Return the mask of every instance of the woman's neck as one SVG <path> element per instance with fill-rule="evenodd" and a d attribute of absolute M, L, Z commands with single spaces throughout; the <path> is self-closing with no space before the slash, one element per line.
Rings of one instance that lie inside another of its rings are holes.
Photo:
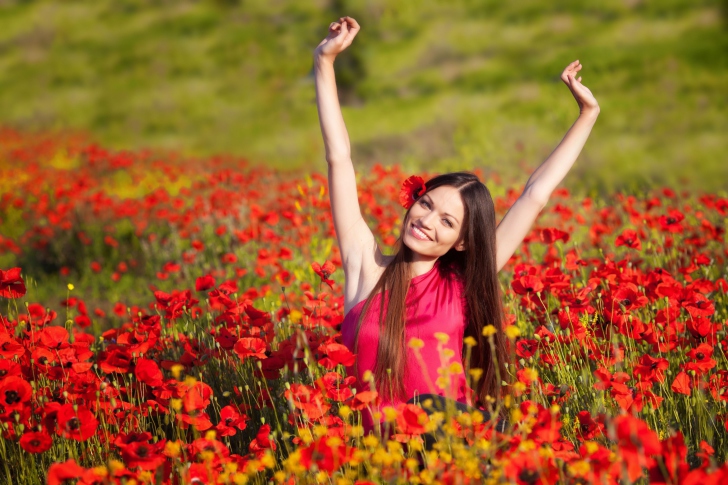
<path fill-rule="evenodd" d="M 416 257 L 410 263 L 410 269 L 412 278 L 423 275 L 432 269 L 438 260 L 438 258 L 432 259 L 423 259 Z"/>

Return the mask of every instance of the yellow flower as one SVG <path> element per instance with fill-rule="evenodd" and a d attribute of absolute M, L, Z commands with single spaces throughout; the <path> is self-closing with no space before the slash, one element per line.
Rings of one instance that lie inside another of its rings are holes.
<path fill-rule="evenodd" d="M 461 364 L 457 362 L 453 362 L 449 367 L 449 369 L 450 373 L 455 374 L 459 374 L 463 372 L 463 368 Z"/>
<path fill-rule="evenodd" d="M 464 344 L 469 347 L 472 347 L 477 345 L 477 343 L 475 339 L 471 336 L 469 336 L 464 339 Z"/>
<path fill-rule="evenodd" d="M 176 364 L 172 366 L 171 371 L 173 375 L 174 378 L 178 380 L 180 376 L 181 371 L 184 369 L 184 366 L 180 364 Z"/>
<path fill-rule="evenodd" d="M 455 354 L 455 352 L 451 349 L 448 348 L 443 350 L 443 354 L 447 359 L 452 358 Z"/>
<path fill-rule="evenodd" d="M 68 290 L 70 291 L 74 290 L 74 285 L 70 283 L 67 286 Z"/>
<path fill-rule="evenodd" d="M 179 443 L 175 441 L 167 441 L 165 445 L 165 454 L 173 458 L 179 457 L 181 451 L 181 447 Z"/>
<path fill-rule="evenodd" d="M 341 418 L 346 419 L 350 416 L 351 416 L 352 412 L 351 408 L 345 405 L 342 405 L 338 413 Z"/>
<path fill-rule="evenodd" d="M 205 435 L 205 439 L 210 440 L 215 440 L 216 436 L 216 431 L 214 430 L 208 430 Z"/>
<path fill-rule="evenodd" d="M 413 349 L 419 349 L 424 347 L 424 341 L 418 338 L 414 337 L 409 340 L 408 346 Z"/>
<path fill-rule="evenodd" d="M 445 333 L 441 332 L 437 332 L 433 335 L 436 337 L 439 342 L 444 344 L 448 342 L 449 340 L 449 335 Z"/>
<path fill-rule="evenodd" d="M 496 328 L 492 325 L 489 325 L 484 327 L 482 331 L 482 335 L 486 338 L 496 334 L 497 332 Z"/>
<path fill-rule="evenodd" d="M 479 368 L 473 368 L 469 370 L 469 372 L 470 376 L 474 379 L 473 380 L 477 382 L 483 374 L 483 370 Z"/>
<path fill-rule="evenodd" d="M 377 447 L 379 444 L 379 440 L 375 435 L 371 434 L 369 434 L 362 439 L 363 443 L 366 447 L 371 448 Z"/>
<path fill-rule="evenodd" d="M 516 339 L 520 334 L 520 330 L 514 325 L 509 325 L 505 330 L 505 332 L 508 338 L 512 340 Z"/>
<path fill-rule="evenodd" d="M 392 422 L 396 420 L 397 414 L 397 413 L 396 409 L 390 406 L 386 406 L 383 410 L 385 416 L 385 420 L 388 422 Z"/>
<path fill-rule="evenodd" d="M 171 407 L 176 411 L 180 411 L 182 407 L 182 399 L 172 398 L 170 401 Z"/>

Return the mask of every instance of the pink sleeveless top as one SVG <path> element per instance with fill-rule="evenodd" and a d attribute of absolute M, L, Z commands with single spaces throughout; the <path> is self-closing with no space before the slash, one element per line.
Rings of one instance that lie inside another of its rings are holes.
<path fill-rule="evenodd" d="M 464 368 L 462 359 L 463 339 L 466 323 L 466 305 L 462 281 L 454 275 L 450 276 L 441 272 L 439 259 L 429 272 L 412 278 L 406 300 L 407 318 L 405 326 L 405 344 L 412 338 L 420 338 L 424 343 L 424 347 L 418 349 L 421 359 L 417 358 L 415 351 L 407 345 L 405 349 L 407 369 L 404 384 L 407 400 L 417 395 L 430 393 L 442 395 L 470 404 L 470 393 L 464 373 L 450 374 L 450 387 L 442 390 L 437 384 L 439 367 L 448 367 L 453 363 L 458 363 Z M 347 369 L 347 373 L 357 377 L 356 388 L 358 392 L 371 389 L 362 377 L 367 370 L 374 372 L 379 340 L 379 307 L 380 295 L 376 294 L 360 330 L 357 362 Z M 354 353 L 357 322 L 365 304 L 365 299 L 357 304 L 346 314 L 341 327 L 342 343 Z M 373 428 L 373 418 L 370 412 L 362 410 L 365 435 Z M 401 402 L 395 397 L 394 401 L 387 396 L 381 396 L 380 412 L 387 406 L 395 407 Z M 441 344 L 435 336 L 438 331 L 449 336 L 447 344 Z M 445 348 L 452 349 L 454 355 L 449 358 L 440 355 Z"/>

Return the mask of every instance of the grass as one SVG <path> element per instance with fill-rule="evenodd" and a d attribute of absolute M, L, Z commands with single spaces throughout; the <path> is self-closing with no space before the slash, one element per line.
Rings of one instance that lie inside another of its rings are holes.
<path fill-rule="evenodd" d="M 578 57 L 584 64 L 584 81 L 599 99 L 603 111 L 583 154 L 563 185 L 578 192 L 596 194 L 660 184 L 710 191 L 723 188 L 725 176 L 728 64 L 728 35 L 724 2 L 561 2 L 549 6 L 539 2 L 432 2 L 339 0 L 335 2 L 180 1 L 151 3 L 136 1 L 37 1 L 8 1 L 0 12 L 0 122 L 23 128 L 88 130 L 105 145 L 119 149 L 143 146 L 178 150 L 195 155 L 231 153 L 281 168 L 325 169 L 311 70 L 311 54 L 330 21 L 346 13 L 358 19 L 363 28 L 351 48 L 337 60 L 337 78 L 356 165 L 363 167 L 375 162 L 400 163 L 409 170 L 448 170 L 484 167 L 524 178 L 556 145 L 577 115 L 575 103 L 557 76 L 568 62 Z"/>

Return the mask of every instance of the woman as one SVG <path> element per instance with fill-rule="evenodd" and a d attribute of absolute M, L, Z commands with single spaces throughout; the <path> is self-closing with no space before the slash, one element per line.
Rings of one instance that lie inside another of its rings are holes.
<path fill-rule="evenodd" d="M 463 172 L 442 175 L 425 182 L 411 176 L 403 190 L 406 213 L 394 254 L 385 256 L 361 215 L 348 135 L 339 105 L 333 65 L 336 56 L 350 45 L 361 28 L 352 17 L 343 17 L 330 25 L 328 35 L 314 51 L 317 104 L 321 129 L 325 145 L 332 213 L 345 275 L 345 318 L 342 324 L 342 342 L 357 354 L 357 363 L 348 371 L 358 377 L 358 390 L 366 390 L 365 377 L 373 376 L 373 385 L 379 392 L 382 408 L 410 401 L 420 394 L 444 395 L 455 399 L 461 409 L 470 403 L 488 410 L 501 399 L 501 382 L 508 377 L 504 363 L 508 358 L 503 330 L 503 312 L 497 275 L 526 235 L 553 191 L 566 175 L 583 147 L 599 113 L 598 101 L 576 76 L 582 67 L 578 60 L 568 65 L 561 76 L 578 103 L 580 114 L 557 148 L 531 175 L 521 195 L 496 227 L 494 206 L 488 190 L 475 175 Z M 463 342 L 473 343 L 468 368 L 484 370 L 472 398 L 466 382 L 463 359 Z M 364 412 L 364 431 L 371 430 L 377 417 Z M 491 324 L 495 329 L 492 347 L 482 331 Z M 444 365 L 453 375 L 440 375 L 437 369 Z"/>

